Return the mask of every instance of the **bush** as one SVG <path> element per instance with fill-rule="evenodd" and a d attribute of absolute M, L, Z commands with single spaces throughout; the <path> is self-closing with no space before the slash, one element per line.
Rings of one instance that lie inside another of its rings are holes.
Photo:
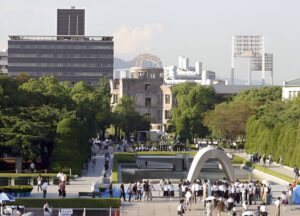
<path fill-rule="evenodd" d="M 16 202 L 12 203 L 15 205 L 22 205 L 26 207 L 27 208 L 42 208 L 45 203 L 48 202 L 49 206 L 55 208 L 75 208 L 73 207 L 80 208 L 108 208 L 110 207 L 115 208 L 119 208 L 121 204 L 121 202 L 119 198 L 74 198 L 56 199 L 28 198 L 22 199 L 24 198 L 18 198 L 17 197 Z"/>
<path fill-rule="evenodd" d="M 0 186 L 6 186 L 10 184 L 10 178 L 8 177 L 0 177 Z"/>
<path fill-rule="evenodd" d="M 80 174 L 81 169 L 85 161 L 88 157 L 90 147 L 88 141 L 89 134 L 87 130 L 88 126 L 85 121 L 80 121 L 75 118 L 65 118 L 58 124 L 57 129 L 55 142 L 54 149 L 52 153 L 51 164 L 51 168 L 56 171 L 68 172 L 71 168 L 73 173 Z"/>
<path fill-rule="evenodd" d="M 243 158 L 235 155 L 233 155 L 233 159 L 231 161 L 232 164 L 244 164 L 245 161 L 247 161 Z"/>
<path fill-rule="evenodd" d="M 33 189 L 33 187 L 28 185 L 17 185 L 13 186 L 0 186 L 0 190 L 1 192 L 10 193 L 24 193 L 31 192 Z"/>
<path fill-rule="evenodd" d="M 30 182 L 31 178 L 29 177 L 18 177 L 14 179 L 14 184 L 17 185 L 30 185 Z"/>
<path fill-rule="evenodd" d="M 253 165 L 251 161 L 244 161 L 244 163 L 243 164 L 251 168 L 252 166 Z"/>

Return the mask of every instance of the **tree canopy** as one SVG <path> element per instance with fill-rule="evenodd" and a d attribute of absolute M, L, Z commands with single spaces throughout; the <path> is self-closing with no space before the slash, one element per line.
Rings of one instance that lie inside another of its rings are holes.
<path fill-rule="evenodd" d="M 195 137 L 205 137 L 208 133 L 207 127 L 203 125 L 203 114 L 207 111 L 213 108 L 218 100 L 218 98 L 213 88 L 190 83 L 182 83 L 184 84 L 179 84 L 172 87 L 172 91 L 176 99 L 176 106 L 172 109 L 171 114 L 171 122 L 175 127 L 176 134 L 185 142 L 188 139 L 191 143 Z"/>

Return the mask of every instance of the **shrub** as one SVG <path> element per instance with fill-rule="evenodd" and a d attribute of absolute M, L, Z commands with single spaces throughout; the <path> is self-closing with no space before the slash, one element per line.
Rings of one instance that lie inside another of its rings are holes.
<path fill-rule="evenodd" d="M 33 187 L 28 185 L 16 185 L 14 186 L 0 186 L 0 191 L 7 193 L 22 193 L 31 192 L 33 189 Z"/>
<path fill-rule="evenodd" d="M 47 201 L 49 205 L 49 206 L 55 208 L 75 208 L 73 207 L 80 208 L 108 208 L 110 207 L 115 208 L 119 208 L 121 204 L 121 202 L 119 198 L 72 198 L 58 199 L 52 198 L 54 199 L 30 198 L 18 198 L 15 200 L 17 201 L 12 204 L 17 205 L 22 205 L 28 208 L 41 208 Z"/>
<path fill-rule="evenodd" d="M 51 164 L 51 168 L 56 171 L 68 172 L 71 168 L 73 173 L 79 174 L 83 165 L 85 161 L 88 157 L 89 151 L 89 147 L 88 140 L 89 134 L 87 130 L 88 126 L 85 121 L 80 121 L 75 118 L 65 118 L 58 124 L 55 142 L 54 149 L 52 153 Z"/>

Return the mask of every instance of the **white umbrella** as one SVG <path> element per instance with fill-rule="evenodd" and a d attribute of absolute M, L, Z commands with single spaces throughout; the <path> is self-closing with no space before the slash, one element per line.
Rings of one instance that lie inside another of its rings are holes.
<path fill-rule="evenodd" d="M 81 216 L 86 216 L 86 208 L 84 208 L 83 211 L 83 215 Z"/>
<path fill-rule="evenodd" d="M 255 216 L 255 214 L 251 211 L 245 211 L 247 212 L 243 212 L 242 216 Z"/>
<path fill-rule="evenodd" d="M 12 196 L 3 192 L 1 193 L 0 194 L 0 203 L 7 202 L 14 202 L 15 200 L 16 199 Z"/>
<path fill-rule="evenodd" d="M 206 198 L 205 201 L 211 201 L 217 198 L 213 197 L 215 196 L 210 196 Z"/>

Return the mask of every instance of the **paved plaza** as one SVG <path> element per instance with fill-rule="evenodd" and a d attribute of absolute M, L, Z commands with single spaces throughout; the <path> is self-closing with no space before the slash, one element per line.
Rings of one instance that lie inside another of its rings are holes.
<path fill-rule="evenodd" d="M 151 202 L 141 202 L 123 203 L 120 211 L 122 216 L 169 216 L 178 215 L 176 210 L 178 205 L 178 200 L 171 201 L 159 198 L 154 200 Z M 206 216 L 205 208 L 203 207 L 203 203 L 197 203 L 192 205 L 191 211 L 186 211 L 184 216 Z M 284 213 L 282 207 L 281 210 L 282 216 L 300 216 L 300 206 L 288 206 L 287 212 L 286 210 Z M 274 204 L 267 206 L 268 211 L 270 216 L 275 216 L 275 205 Z M 242 210 L 241 206 L 237 206 L 237 215 L 242 215 Z M 253 205 L 249 207 L 249 210 L 254 211 L 256 210 L 257 206 Z M 217 215 L 216 208 L 213 212 L 213 215 Z M 228 214 L 223 214 L 226 215 Z"/>

